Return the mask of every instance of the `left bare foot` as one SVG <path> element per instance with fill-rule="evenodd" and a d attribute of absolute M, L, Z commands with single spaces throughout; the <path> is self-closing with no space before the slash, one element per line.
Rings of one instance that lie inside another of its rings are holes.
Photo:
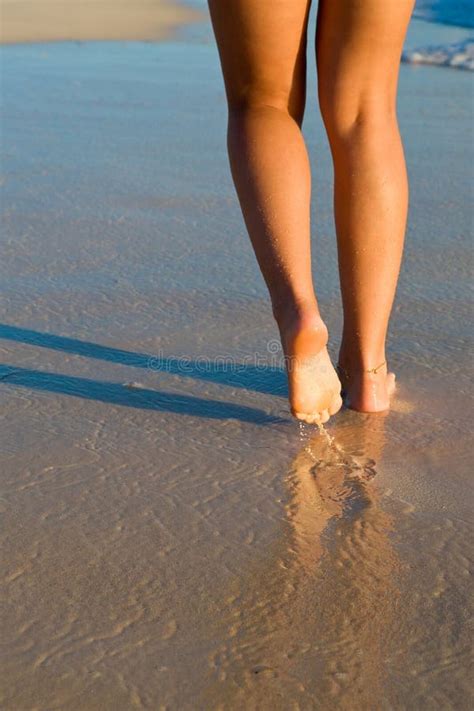
<path fill-rule="evenodd" d="M 340 395 L 341 384 L 330 359 L 326 346 L 328 338 L 327 328 L 316 311 L 296 314 L 290 319 L 280 320 L 279 326 L 286 363 L 289 386 L 289 396 L 291 412 L 298 419 L 308 423 L 322 424 L 340 409 L 342 402 Z"/>

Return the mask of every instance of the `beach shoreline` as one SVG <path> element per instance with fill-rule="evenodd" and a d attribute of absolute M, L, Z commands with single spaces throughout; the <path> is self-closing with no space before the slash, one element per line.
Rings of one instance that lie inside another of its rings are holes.
<path fill-rule="evenodd" d="M 248 239 L 230 175 L 225 147 L 227 106 L 211 23 L 184 26 L 171 41 L 28 43 L 1 47 L 3 163 L 1 173 L 0 399 L 2 407 L 0 490 L 1 629 L 4 648 L 0 686 L 0 708 L 81 711 L 118 711 L 132 709 L 309 709 L 465 709 L 472 698 L 469 628 L 472 606 L 468 569 L 473 543 L 471 469 L 472 418 L 471 301 L 472 73 L 446 67 L 401 65 L 398 110 L 411 184 L 411 201 L 405 255 L 390 331 L 388 358 L 399 385 L 388 416 L 342 411 L 327 424 L 328 438 L 290 418 L 272 309 Z M 315 65 L 310 61 L 304 134 L 313 168 L 312 231 L 315 282 L 335 361 L 342 325 L 332 201 L 333 181 L 331 157 L 317 105 Z M 464 30 L 415 20 L 408 31 L 407 48 L 458 42 Z"/>
<path fill-rule="evenodd" d="M 98 3 L 72 0 L 43 0 L 39 3 L 32 0 L 2 0 L 1 15 L 0 44 L 8 45 L 13 44 L 67 41 L 90 41 L 113 40 L 158 41 L 172 37 L 177 29 L 183 25 L 201 20 L 203 16 L 201 12 L 182 3 L 171 0 L 136 0 L 132 3 L 127 0 L 116 2 L 102 2 Z"/>

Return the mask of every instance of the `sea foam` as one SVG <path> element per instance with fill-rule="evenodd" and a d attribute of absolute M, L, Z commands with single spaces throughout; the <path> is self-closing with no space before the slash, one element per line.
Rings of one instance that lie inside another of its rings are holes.
<path fill-rule="evenodd" d="M 471 37 L 461 42 L 442 46 L 432 46 L 403 51 L 402 61 L 413 64 L 428 64 L 444 66 L 467 70 L 474 71 L 474 37 Z"/>

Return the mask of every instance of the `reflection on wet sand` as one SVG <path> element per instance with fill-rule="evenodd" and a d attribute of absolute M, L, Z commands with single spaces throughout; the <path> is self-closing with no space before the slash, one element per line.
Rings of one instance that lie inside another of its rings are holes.
<path fill-rule="evenodd" d="M 399 569 L 399 560 L 391 544 L 392 518 L 383 508 L 374 478 L 383 452 L 385 431 L 385 417 L 347 413 L 343 424 L 332 431 L 332 437 L 313 436 L 295 459 L 288 480 L 293 496 L 288 512 L 294 543 L 296 575 L 314 577 L 312 592 L 318 598 L 311 621 L 314 644 L 313 662 L 322 667 L 320 677 L 314 684 L 319 696 L 338 697 L 338 708 L 380 708 L 387 696 L 387 666 L 399 597 L 396 579 Z M 308 596 L 308 584 L 300 586 Z M 306 665 L 308 676 L 311 672 L 311 663 Z"/>
<path fill-rule="evenodd" d="M 235 613 L 228 645 L 224 645 L 212 661 L 222 680 L 232 673 L 237 696 L 252 698 L 256 708 L 262 703 L 266 709 L 271 700 L 277 708 L 282 708 L 283 693 L 295 700 L 295 707 L 316 708 L 383 708 L 388 698 L 387 672 L 398 601 L 397 580 L 399 562 L 390 540 L 393 519 L 384 510 L 374 481 L 384 446 L 385 418 L 380 416 L 365 416 L 347 412 L 329 433 L 302 434 L 303 446 L 292 463 L 286 481 L 289 497 L 281 549 L 268 565 L 259 561 L 260 568 L 252 574 L 252 581 L 240 580 L 230 601 Z M 245 617 L 236 611 L 247 610 Z"/>

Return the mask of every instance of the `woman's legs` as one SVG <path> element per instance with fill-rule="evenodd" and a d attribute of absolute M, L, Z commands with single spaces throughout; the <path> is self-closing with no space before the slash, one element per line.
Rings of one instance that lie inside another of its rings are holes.
<path fill-rule="evenodd" d="M 308 157 L 300 128 L 305 105 L 306 33 L 310 0 L 208 0 L 223 71 L 229 108 L 228 131 L 228 146 L 231 169 L 246 225 L 263 275 L 270 293 L 273 309 L 280 331 L 284 351 L 287 358 L 291 408 L 295 415 L 307 421 L 324 421 L 341 406 L 340 384 L 326 350 L 327 330 L 319 315 L 312 281 L 310 247 L 310 173 Z"/>
<path fill-rule="evenodd" d="M 344 311 L 344 326 L 339 360 L 341 377 L 349 406 L 362 411 L 386 410 L 394 387 L 394 375 L 388 373 L 385 365 L 373 373 L 366 372 L 385 362 L 385 339 L 400 267 L 406 221 L 408 193 L 404 156 L 396 118 L 396 92 L 401 51 L 414 0 L 320 0 L 316 41 L 320 106 L 330 142 L 335 172 L 335 212 L 341 286 Z"/>

